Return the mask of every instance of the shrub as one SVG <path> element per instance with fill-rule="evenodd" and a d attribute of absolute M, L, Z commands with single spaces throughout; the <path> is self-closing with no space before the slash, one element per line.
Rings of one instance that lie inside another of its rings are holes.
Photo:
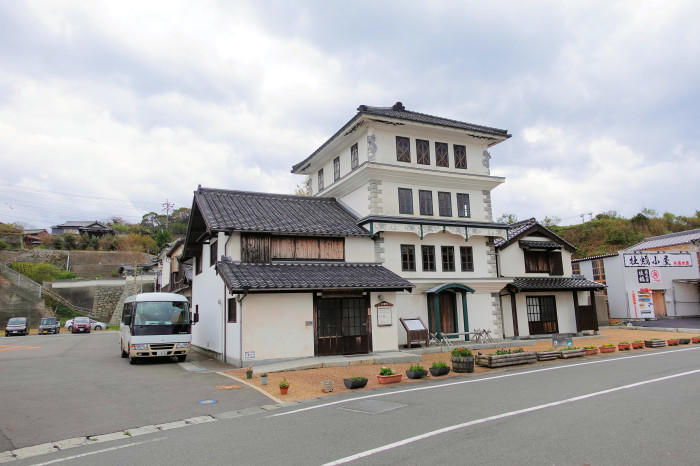
<path fill-rule="evenodd" d="M 381 369 L 380 367 L 379 375 L 383 376 L 394 375 L 395 373 L 391 368 L 387 367 L 382 367 Z"/>
<path fill-rule="evenodd" d="M 451 355 L 454 357 L 463 357 L 472 356 L 472 352 L 467 348 L 463 347 L 459 347 L 452 350 Z"/>
<path fill-rule="evenodd" d="M 571 347 L 563 348 L 562 351 L 570 351 L 579 349 L 578 347 L 572 346 Z"/>
<path fill-rule="evenodd" d="M 633 343 L 643 343 L 643 340 L 634 340 Z"/>
<path fill-rule="evenodd" d="M 424 371 L 426 369 L 421 365 L 411 365 L 407 371 L 416 372 Z"/>
<path fill-rule="evenodd" d="M 2 240 L 0 240 L 0 250 L 5 249 L 11 248 L 10 247 L 11 245 L 9 243 Z"/>
<path fill-rule="evenodd" d="M 501 349 L 497 350 L 495 354 L 498 355 L 515 354 L 524 352 L 524 348 L 519 348 L 515 349 Z"/>
<path fill-rule="evenodd" d="M 353 376 L 355 377 L 350 377 L 349 380 L 356 382 L 365 381 L 367 380 L 366 377 L 365 377 Z"/>
<path fill-rule="evenodd" d="M 78 277 L 74 273 L 60 269 L 52 264 L 38 264 L 23 262 L 14 262 L 9 265 L 12 269 L 28 277 L 38 283 L 49 282 L 62 279 L 73 279 Z"/>
<path fill-rule="evenodd" d="M 594 345 L 587 345 L 589 346 L 584 346 L 584 349 L 594 349 L 598 348 Z"/>
<path fill-rule="evenodd" d="M 431 367 L 434 369 L 438 369 L 445 368 L 449 367 L 447 363 L 443 361 L 436 361 L 434 362 L 433 362 Z"/>
<path fill-rule="evenodd" d="M 630 343 L 626 341 L 622 341 L 618 343 L 621 345 L 627 345 Z"/>
<path fill-rule="evenodd" d="M 611 343 L 606 343 L 608 344 L 603 344 L 602 347 L 614 347 L 615 345 Z"/>

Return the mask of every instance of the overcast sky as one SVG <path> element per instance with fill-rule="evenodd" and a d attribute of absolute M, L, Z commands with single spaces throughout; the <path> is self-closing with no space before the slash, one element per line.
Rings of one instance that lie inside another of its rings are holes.
<path fill-rule="evenodd" d="M 399 100 L 411 110 L 507 129 L 514 137 L 492 149 L 491 172 L 508 178 L 493 194 L 495 216 L 509 211 L 521 218 L 559 216 L 563 224 L 578 223 L 580 213 L 615 210 L 629 217 L 644 207 L 692 216 L 700 198 L 700 1 L 493 2 L 301 2 L 111 1 L 0 1 L 0 221 L 45 227 L 68 220 L 102 219 L 117 215 L 136 222 L 145 211 L 159 211 L 166 197 L 179 206 L 189 206 L 196 186 L 290 193 L 304 178 L 290 174 L 291 165 L 303 159 L 354 115 L 358 104 L 388 106 Z"/>

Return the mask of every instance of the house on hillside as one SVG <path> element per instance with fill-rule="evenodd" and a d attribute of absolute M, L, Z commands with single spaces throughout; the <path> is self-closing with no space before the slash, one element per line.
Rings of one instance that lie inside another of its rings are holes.
<path fill-rule="evenodd" d="M 22 237 L 25 247 L 31 247 L 41 245 L 41 240 L 40 236 L 43 234 L 48 234 L 47 229 L 24 229 L 23 232 Z"/>
<path fill-rule="evenodd" d="M 700 260 L 700 228 L 687 231 L 647 238 L 641 242 L 617 253 L 576 259 L 571 260 L 574 271 L 589 279 L 606 281 L 607 285 L 608 302 L 611 318 L 628 319 L 672 318 L 694 316 L 700 316 L 700 270 L 698 264 Z"/>
<path fill-rule="evenodd" d="M 577 248 L 532 218 L 509 225 L 507 239 L 496 240 L 499 275 L 513 279 L 500 293 L 505 337 L 518 337 L 556 333 L 576 333 L 588 330 L 598 331 L 598 324 L 594 292 L 605 289 L 605 285 L 572 274 L 571 263 L 571 253 Z"/>
<path fill-rule="evenodd" d="M 68 221 L 62 224 L 52 226 L 52 234 L 57 235 L 68 233 L 79 235 L 85 233 L 91 236 L 101 236 L 107 234 L 114 234 L 114 230 L 110 227 L 97 221 Z"/>
<path fill-rule="evenodd" d="M 157 278 L 157 289 L 162 292 L 169 292 L 178 293 L 190 298 L 191 296 L 192 264 L 187 261 L 182 261 L 182 255 L 184 251 L 184 238 L 180 238 L 165 247 L 158 256 L 159 270 Z"/>

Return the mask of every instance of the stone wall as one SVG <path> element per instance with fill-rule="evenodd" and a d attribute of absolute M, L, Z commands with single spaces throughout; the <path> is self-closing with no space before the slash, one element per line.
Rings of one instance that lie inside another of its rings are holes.
<path fill-rule="evenodd" d="M 123 294 L 125 286 L 121 286 L 117 287 L 113 286 L 96 287 L 94 293 L 94 297 L 91 315 L 90 316 L 95 319 L 104 322 L 108 322 L 111 318 L 116 306 Z"/>
<path fill-rule="evenodd" d="M 43 300 L 37 296 L 27 291 L 12 284 L 4 277 L 0 274 L 0 326 L 3 330 L 10 317 L 27 317 L 29 323 L 32 328 L 37 328 L 41 317 L 52 315 L 45 307 Z"/>
<path fill-rule="evenodd" d="M 156 257 L 145 253 L 122 251 L 53 250 L 43 249 L 30 249 L 26 250 L 0 250 L 0 263 L 7 264 L 11 262 L 48 263 L 63 269 L 67 267 L 77 275 L 84 278 L 109 277 L 118 270 L 121 264 L 148 263 Z"/>

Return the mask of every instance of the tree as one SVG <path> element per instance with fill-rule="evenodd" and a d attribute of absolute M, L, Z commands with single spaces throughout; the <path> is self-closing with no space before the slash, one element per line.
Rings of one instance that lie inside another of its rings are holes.
<path fill-rule="evenodd" d="M 515 223 L 518 221 L 518 217 L 514 214 L 509 213 L 505 213 L 499 217 L 496 221 L 496 222 L 500 223 L 504 223 L 511 224 Z"/>
<path fill-rule="evenodd" d="M 296 189 L 294 194 L 298 196 L 310 196 L 311 194 L 311 178 L 307 177 L 305 181 L 301 183 L 296 186 Z"/>
<path fill-rule="evenodd" d="M 647 217 L 650 218 L 656 218 L 658 217 L 658 213 L 656 210 L 648 208 L 644 207 L 646 208 L 642 208 L 641 213 L 642 214 Z"/>
<path fill-rule="evenodd" d="M 78 238 L 76 235 L 69 233 L 65 233 L 61 236 L 63 236 L 64 248 L 68 250 L 72 250 L 77 248 L 78 244 Z"/>
<path fill-rule="evenodd" d="M 162 250 L 166 245 L 168 243 L 172 240 L 172 238 L 169 232 L 165 230 L 161 230 L 156 233 L 156 236 L 155 241 L 159 249 Z"/>
<path fill-rule="evenodd" d="M 542 223 L 545 227 L 549 228 L 557 225 L 561 222 L 561 218 L 560 218 L 556 216 L 551 217 L 547 216 L 543 219 Z"/>

